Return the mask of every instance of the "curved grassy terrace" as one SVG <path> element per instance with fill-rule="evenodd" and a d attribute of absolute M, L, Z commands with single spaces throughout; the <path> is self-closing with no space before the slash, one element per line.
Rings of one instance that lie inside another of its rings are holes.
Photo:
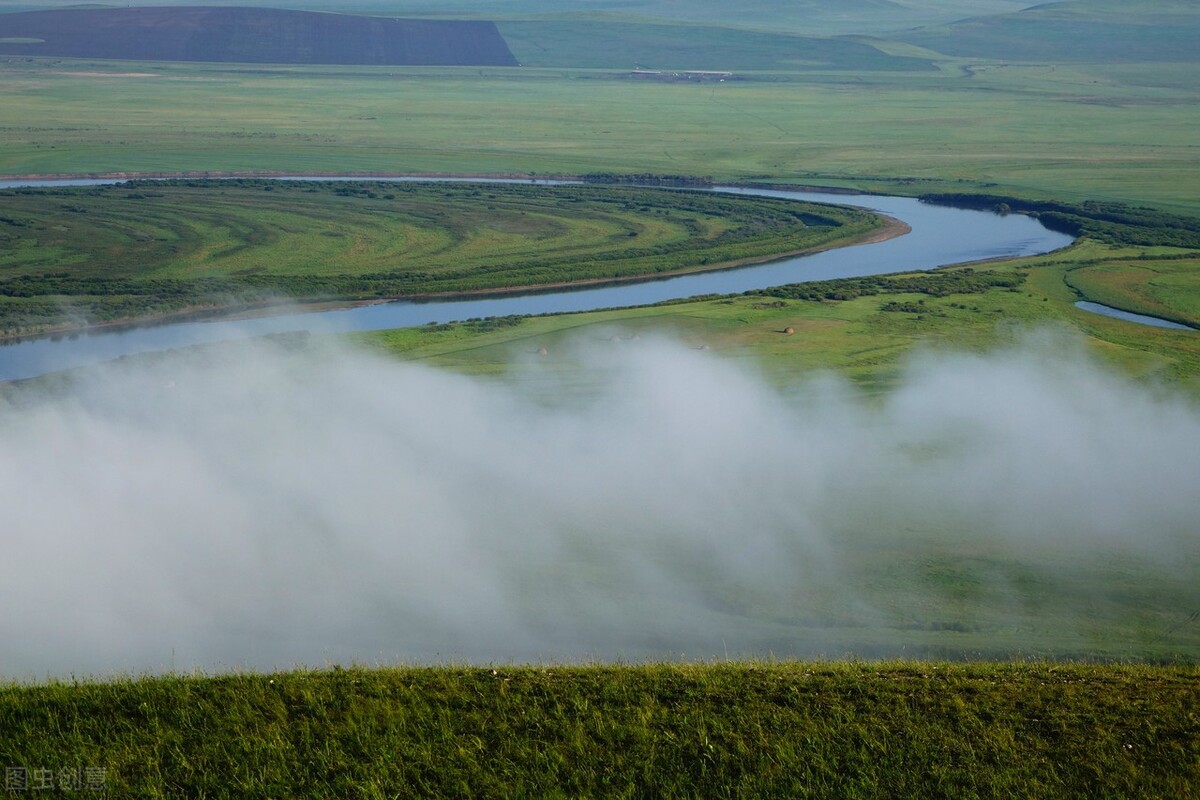
<path fill-rule="evenodd" d="M 25 335 L 68 325 L 148 317 L 195 309 L 220 309 L 286 297 L 301 300 L 358 300 L 513 290 L 586 281 L 608 281 L 723 267 L 841 243 L 883 227 L 884 220 L 867 212 L 769 199 L 623 187 L 358 182 L 204 181 L 178 180 L 112 186 L 16 189 L 0 192 L 0 335 Z"/>

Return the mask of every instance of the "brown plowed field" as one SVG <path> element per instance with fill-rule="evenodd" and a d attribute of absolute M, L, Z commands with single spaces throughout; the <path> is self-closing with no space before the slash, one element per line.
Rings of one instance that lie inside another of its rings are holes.
<path fill-rule="evenodd" d="M 301 64 L 516 66 L 515 58 L 492 22 L 399 19 L 257 8 L 178 7 L 143 7 L 57 10 L 0 14 L 0 54 L 135 60 Z"/>

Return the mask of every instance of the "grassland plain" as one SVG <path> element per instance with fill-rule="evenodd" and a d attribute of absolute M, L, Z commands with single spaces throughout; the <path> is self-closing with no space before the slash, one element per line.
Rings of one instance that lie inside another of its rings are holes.
<path fill-rule="evenodd" d="M 1085 337 L 1095 354 L 1123 371 L 1200 390 L 1200 336 L 1187 331 L 1169 333 L 1083 311 L 1072 305 L 1081 297 L 1200 326 L 1196 308 L 1200 291 L 1194 278 L 1200 259 L 1188 250 L 1118 246 L 1085 240 L 1066 251 L 1032 259 L 993 262 L 966 268 L 976 275 L 993 275 L 993 280 L 959 282 L 945 278 L 956 271 L 799 285 L 779 291 L 752 292 L 740 297 L 701 299 L 642 308 L 509 320 L 503 326 L 490 321 L 359 334 L 356 339 L 400 356 L 481 374 L 506 374 L 524 353 L 545 349 L 551 362 L 570 350 L 563 343 L 575 338 L 598 341 L 654 331 L 667 331 L 686 342 L 758 365 L 775 383 L 789 384 L 819 369 L 832 369 L 865 387 L 888 388 L 915 347 L 982 350 L 1013 342 L 1024 331 L 1044 325 L 1074 331 Z M 561 369 L 571 371 L 569 357 Z M 1122 267 L 1136 264 L 1135 273 Z"/>
<path fill-rule="evenodd" d="M 834 663 L 786 664 L 766 662 L 649 666 L 341 669 L 216 677 L 174 676 L 0 687 L 0 753 L 32 779 L 91 780 L 118 797 L 694 797 L 1113 797 L 1188 798 L 1200 779 L 1200 676 L 1195 667 L 1043 664 Z"/>
<path fill-rule="evenodd" d="M 0 65 L 0 174 L 205 172 L 555 174 L 610 172 L 709 175 L 719 180 L 846 184 L 906 193 L 987 185 L 995 193 L 1041 198 L 1112 200 L 1196 212 L 1200 172 L 1192 133 L 1200 124 L 1197 92 L 1189 65 L 1028 65 L 980 60 L 942 60 L 937 72 L 766 72 L 714 85 L 631 80 L 621 71 L 550 69 L 442 69 L 260 68 L 132 62 L 8 60 Z"/>
<path fill-rule="evenodd" d="M 500 290 L 593 281 L 609 281 L 722 267 L 854 241 L 884 227 L 884 219 L 866 212 L 768 199 L 625 187 L 491 185 L 352 182 L 209 181 L 185 180 L 106 186 L 0 190 L 0 331 L 21 335 L 82 318 L 96 323 L 201 308 L 220 308 L 271 298 L 355 300 Z"/>

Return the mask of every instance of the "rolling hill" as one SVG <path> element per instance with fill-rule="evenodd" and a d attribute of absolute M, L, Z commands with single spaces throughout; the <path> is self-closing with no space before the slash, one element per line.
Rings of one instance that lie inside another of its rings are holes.
<path fill-rule="evenodd" d="M 896 39 L 952 56 L 1052 63 L 1148 63 L 1163 62 L 1194 63 L 1200 56 L 1197 40 L 1200 35 L 1200 4 L 1170 1 L 1114 3 L 1109 0 L 1073 0 L 1039 5 L 1014 13 L 977 17 L 942 26 L 924 28 L 896 35 Z"/>
<path fill-rule="evenodd" d="M 735 4 L 722 0 L 337 0 L 253 0 L 259 6 L 311 10 L 335 9 L 342 13 L 411 18 L 511 20 L 565 20 L 593 17 L 610 21 L 672 23 L 684 23 L 759 30 L 774 33 L 815 36 L 883 34 L 919 27 L 949 24 L 965 18 L 1017 12 L 1033 4 L 1032 0 L 785 0 L 741 0 Z M 80 0 L 0 0 L 0 13 L 76 6 Z M 196 0 L 150 0 L 143 5 L 187 6 Z M 246 0 L 206 0 L 210 5 L 237 6 Z"/>
<path fill-rule="evenodd" d="M 457 21 L 400 19 L 260 8 L 180 7 L 135 7 L 131 8 L 87 8 L 28 12 L 0 15 L 0 54 L 18 55 L 139 60 L 299 64 L 364 65 L 516 66 L 516 61 L 493 23 L 479 20 Z"/>
<path fill-rule="evenodd" d="M 701 24 L 670 24 L 623 20 L 557 18 L 541 20 L 498 20 L 498 28 L 522 64 L 534 67 L 551 67 L 632 69 L 635 65 L 653 69 L 714 70 L 807 70 L 931 71 L 935 67 L 926 59 L 890 55 L 873 46 L 844 38 L 829 38 Z"/>

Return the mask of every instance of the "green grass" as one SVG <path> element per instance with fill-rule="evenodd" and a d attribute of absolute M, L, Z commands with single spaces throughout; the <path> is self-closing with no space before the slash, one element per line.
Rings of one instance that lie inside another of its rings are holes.
<path fill-rule="evenodd" d="M 845 39 L 826 39 L 723 27 L 607 20 L 603 18 L 584 22 L 575 19 L 501 22 L 498 28 L 521 65 L 536 67 L 622 69 L 630 70 L 638 66 L 651 69 L 744 71 L 749 70 L 875 70 L 890 71 L 933 70 L 929 60 L 889 55 L 867 44 Z"/>
<path fill-rule="evenodd" d="M 1192 257 L 1167 260 L 1150 256 L 1134 259 L 1110 258 L 1080 265 L 1065 276 L 1066 283 L 1090 300 L 1126 310 L 1197 326 L 1200 320 L 1200 258 Z"/>
<path fill-rule="evenodd" d="M 752 363 L 778 383 L 790 383 L 816 369 L 831 369 L 867 387 L 886 388 L 894 380 L 903 361 L 918 347 L 982 351 L 1011 343 L 1024 331 L 1046 325 L 1077 331 L 1100 358 L 1129 373 L 1200 388 L 1200 335 L 1189 332 L 1165 332 L 1083 311 L 1072 304 L 1082 298 L 1200 326 L 1194 303 L 1200 280 L 1196 256 L 1178 257 L 1189 252 L 1113 246 L 1084 240 L 1067 251 L 1041 257 L 975 266 L 979 275 L 996 275 L 996 284 L 976 290 L 926 293 L 909 291 L 912 276 L 897 275 L 866 279 L 875 294 L 856 295 L 859 280 L 830 282 L 825 286 L 800 285 L 778 297 L 762 291 L 739 297 L 673 303 L 657 306 L 525 319 L 501 329 L 459 325 L 394 330 L 355 335 L 361 341 L 398 355 L 474 373 L 505 374 L 524 354 L 546 348 L 552 359 L 572 336 L 601 342 L 615 335 L 665 331 L 695 346 L 708 346 L 717 353 Z M 1088 286 L 1072 288 L 1095 270 L 1130 263 L 1171 276 L 1167 286 L 1158 286 L 1156 306 L 1140 305 L 1131 291 L 1102 293 Z M 782 333 L 791 326 L 794 336 Z"/>
<path fill-rule="evenodd" d="M 625 187 L 247 181 L 198 181 L 0 191 L 0 330 L 18 334 L 66 323 L 71 313 L 95 321 L 148 315 L 189 308 L 230 306 L 272 296 L 299 299 L 364 299 L 482 291 L 711 269 L 829 245 L 868 233 L 884 223 L 879 217 L 859 211 L 765 199 Z"/>
<path fill-rule="evenodd" d="M 214 171 L 355 172 L 538 174 L 608 172 L 710 175 L 718 179 L 844 183 L 910 193 L 986 185 L 994 193 L 1067 200 L 1107 200 L 1200 212 L 1200 163 L 1192 153 L 1200 115 L 1193 72 L 1178 65 L 1063 66 L 996 64 L 944 61 L 940 72 L 880 73 L 773 72 L 719 84 L 669 84 L 626 79 L 621 73 L 552 69 L 458 70 L 248 69 L 226 66 L 61 62 L 0 64 L 0 174 Z M 130 71 L 156 77 L 122 77 Z M 973 63 L 971 77 L 959 67 Z"/>
<path fill-rule="evenodd" d="M 0 688 L 0 749 L 9 764 L 36 770 L 78 770 L 121 797 L 696 797 L 1187 797 L 1200 779 L 1200 676 L 1195 667 L 869 662 L 865 663 L 749 663 L 632 667 L 360 668 L 219 677 L 161 677 L 99 683 L 74 681 Z"/>
<path fill-rule="evenodd" d="M 1105 0 L 1074 0 L 1067 2 L 1041 4 L 1015 13 L 970 19 L 944 26 L 899 34 L 899 39 L 950 55 L 1018 61 L 1083 62 L 1195 62 L 1200 55 L 1194 45 L 1200 29 L 1200 17 L 1194 4 L 1148 0 L 1117 5 Z"/>

